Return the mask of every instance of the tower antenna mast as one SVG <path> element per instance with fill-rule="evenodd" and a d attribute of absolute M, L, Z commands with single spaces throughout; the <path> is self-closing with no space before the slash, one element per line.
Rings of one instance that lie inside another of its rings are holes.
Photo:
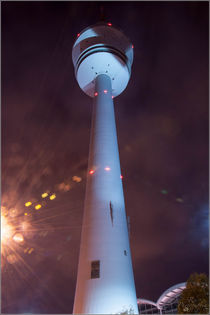
<path fill-rule="evenodd" d="M 100 5 L 100 22 L 105 22 L 105 17 L 104 10 L 104 6 L 102 5 Z"/>

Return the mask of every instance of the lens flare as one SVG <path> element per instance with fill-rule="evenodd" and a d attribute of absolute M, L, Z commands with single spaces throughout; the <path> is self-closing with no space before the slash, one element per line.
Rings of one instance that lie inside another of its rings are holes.
<path fill-rule="evenodd" d="M 28 254 L 31 254 L 34 250 L 34 248 L 30 248 L 28 252 Z"/>
<path fill-rule="evenodd" d="M 25 205 L 27 207 L 28 207 L 33 204 L 31 203 L 33 202 L 28 201 L 30 202 L 26 202 Z"/>
<path fill-rule="evenodd" d="M 17 233 L 13 236 L 13 240 L 18 243 L 22 243 L 24 240 L 24 238 L 22 234 L 21 233 Z"/>
<path fill-rule="evenodd" d="M 78 176 L 73 176 L 72 179 L 73 181 L 78 182 L 78 183 L 82 181 L 82 178 Z"/>
<path fill-rule="evenodd" d="M 6 242 L 11 238 L 14 231 L 13 232 L 13 227 L 9 224 L 6 217 L 2 215 L 1 216 L 1 240 L 2 244 L 8 243 Z"/>
<path fill-rule="evenodd" d="M 49 198 L 51 199 L 49 200 L 54 200 L 56 197 L 55 193 L 54 195 L 53 193 Z"/>
<path fill-rule="evenodd" d="M 17 262 L 17 256 L 16 258 L 15 254 L 11 254 L 6 257 L 8 258 L 6 258 L 9 264 L 15 264 L 13 263 Z"/>
<path fill-rule="evenodd" d="M 38 203 L 35 207 L 36 210 L 39 210 L 41 207 L 40 203 L 39 205 Z"/>
<path fill-rule="evenodd" d="M 43 193 L 42 196 L 42 198 L 46 198 L 48 195 L 48 193 Z"/>

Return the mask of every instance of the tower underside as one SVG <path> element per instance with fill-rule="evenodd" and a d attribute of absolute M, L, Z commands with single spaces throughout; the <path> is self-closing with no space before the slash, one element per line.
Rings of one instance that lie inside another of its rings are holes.
<path fill-rule="evenodd" d="M 110 77 L 104 73 L 96 77 L 95 82 L 95 89 L 93 103 L 93 110 L 91 136 L 85 201 L 78 270 L 76 290 L 73 313 L 78 314 L 112 314 L 128 312 L 138 314 L 138 308 L 132 266 L 127 223 L 120 166 L 114 110 L 112 95 L 112 86 Z"/>

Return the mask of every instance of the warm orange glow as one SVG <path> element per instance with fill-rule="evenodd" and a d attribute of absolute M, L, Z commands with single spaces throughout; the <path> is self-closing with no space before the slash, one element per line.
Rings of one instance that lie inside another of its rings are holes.
<path fill-rule="evenodd" d="M 29 222 L 25 221 L 23 221 L 20 226 L 21 226 L 21 230 L 24 231 L 28 231 L 26 230 L 30 228 L 30 226 Z"/>
<path fill-rule="evenodd" d="M 23 235 L 19 233 L 17 233 L 13 236 L 13 240 L 18 243 L 22 243 L 24 240 Z"/>
<path fill-rule="evenodd" d="M 38 203 L 35 207 L 36 210 L 40 209 L 41 207 L 40 203 L 39 205 Z"/>
<path fill-rule="evenodd" d="M 49 198 L 51 199 L 49 200 L 54 200 L 56 197 L 55 193 L 54 195 L 53 193 Z"/>
<path fill-rule="evenodd" d="M 1 215 L 1 241 L 2 243 L 6 243 L 8 240 L 9 239 L 11 238 L 13 233 L 14 233 L 13 228 L 8 222 L 5 216 Z"/>
<path fill-rule="evenodd" d="M 48 196 L 48 192 L 47 194 L 46 192 L 42 194 L 42 198 L 46 198 Z"/>
<path fill-rule="evenodd" d="M 27 207 L 28 207 L 33 203 L 29 201 L 30 202 L 26 202 L 25 205 Z"/>
<path fill-rule="evenodd" d="M 9 211 L 9 216 L 11 217 L 15 217 L 18 213 L 17 209 L 15 208 L 11 208 Z"/>
<path fill-rule="evenodd" d="M 17 260 L 17 256 L 15 254 L 11 254 L 6 257 L 6 258 L 8 262 L 8 263 L 12 264 L 16 262 Z"/>
<path fill-rule="evenodd" d="M 29 213 L 24 213 L 25 216 L 29 215 L 27 214 Z"/>
<path fill-rule="evenodd" d="M 81 182 L 82 180 L 82 178 L 78 176 L 74 176 L 73 175 L 72 180 L 76 182 Z"/>

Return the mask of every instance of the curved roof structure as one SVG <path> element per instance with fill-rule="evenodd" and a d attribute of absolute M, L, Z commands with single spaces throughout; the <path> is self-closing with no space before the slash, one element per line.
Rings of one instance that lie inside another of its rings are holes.
<path fill-rule="evenodd" d="M 157 304 L 155 302 L 145 299 L 137 299 L 137 303 L 138 305 L 143 304 L 153 305 L 153 306 L 157 307 Z"/>
<path fill-rule="evenodd" d="M 171 287 L 162 293 L 162 294 L 158 299 L 156 303 L 152 301 L 145 299 L 137 299 L 137 301 L 138 305 L 142 304 L 146 304 L 155 306 L 159 309 L 163 309 L 163 308 L 166 304 L 170 304 L 173 301 L 178 297 L 179 297 L 181 293 L 186 287 L 186 282 L 184 282 L 175 285 Z"/>
<path fill-rule="evenodd" d="M 184 288 L 185 290 L 186 286 L 186 282 L 182 282 L 184 283 L 180 283 L 171 287 L 165 291 L 163 293 L 159 298 L 156 303 L 158 308 L 164 308 L 162 307 L 166 304 L 169 304 L 180 295 Z"/>

